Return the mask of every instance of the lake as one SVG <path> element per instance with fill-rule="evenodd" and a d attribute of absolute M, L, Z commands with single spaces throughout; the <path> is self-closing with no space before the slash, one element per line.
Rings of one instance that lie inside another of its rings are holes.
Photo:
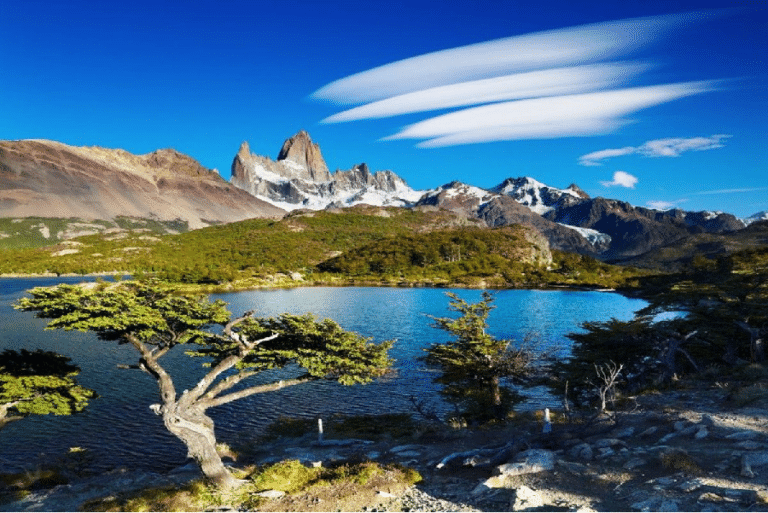
<path fill-rule="evenodd" d="M 432 342 L 449 340 L 448 334 L 431 327 L 429 316 L 449 316 L 447 289 L 409 288 L 345 288 L 321 287 L 249 291 L 212 295 L 227 302 L 234 316 L 254 309 L 257 316 L 273 316 L 283 313 L 314 313 L 320 318 L 330 317 L 345 328 L 377 340 L 397 339 L 390 356 L 396 359 L 394 375 L 365 386 L 344 387 L 335 383 L 317 382 L 255 396 L 209 411 L 215 421 L 218 441 L 232 442 L 242 437 L 258 437 L 267 425 L 281 417 L 293 416 L 329 418 L 332 414 L 371 414 L 413 411 L 410 397 L 415 396 L 440 412 L 448 411 L 431 379 L 435 376 L 417 360 Z M 82 282 L 82 278 L 32 278 L 28 279 L 0 279 L 0 349 L 38 348 L 63 353 L 82 369 L 77 381 L 100 394 L 83 413 L 72 416 L 35 416 L 7 425 L 0 433 L 0 466 L 4 472 L 19 470 L 61 456 L 71 447 L 84 447 L 93 453 L 93 468 L 102 471 L 122 466 L 139 469 L 170 469 L 186 462 L 185 446 L 165 430 L 161 419 L 149 411 L 149 405 L 159 401 L 155 380 L 140 371 L 118 369 L 118 365 L 136 363 L 137 357 L 131 346 L 99 341 L 93 334 L 44 330 L 46 322 L 30 312 L 13 311 L 12 305 L 28 288 L 62 282 Z M 613 293 L 588 291 L 499 290 L 495 292 L 495 308 L 489 316 L 489 333 L 499 338 L 510 338 L 559 359 L 568 355 L 570 343 L 565 334 L 578 330 L 582 322 L 616 319 L 629 320 L 646 302 Z M 184 356 L 182 347 L 163 358 L 179 390 L 192 387 L 205 372 L 199 360 Z M 559 398 L 550 397 L 544 390 L 531 390 L 529 400 L 517 409 L 537 409 L 560 406 Z M 450 290 L 471 303 L 481 300 L 481 290 Z"/>

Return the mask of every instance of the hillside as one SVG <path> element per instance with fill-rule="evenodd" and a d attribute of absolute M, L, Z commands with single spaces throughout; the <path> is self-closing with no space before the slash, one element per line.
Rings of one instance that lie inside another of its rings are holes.
<path fill-rule="evenodd" d="M 546 286 L 550 284 L 604 286 L 622 285 L 639 274 L 633 269 L 610 266 L 585 256 L 550 251 L 546 239 L 530 228 L 515 226 L 492 229 L 483 227 L 481 223 L 449 212 L 428 208 L 410 210 L 393 207 L 356 206 L 348 209 L 328 211 L 297 211 L 280 220 L 255 219 L 205 228 L 176 235 L 159 235 L 137 228 L 80 237 L 44 248 L 9 250 L 0 253 L 0 274 L 53 273 L 57 274 L 112 273 L 128 272 L 137 275 L 154 275 L 168 281 L 228 288 L 329 283 L 402 284 L 488 286 Z"/>
<path fill-rule="evenodd" d="M 0 141 L 0 218 L 42 217 L 47 218 L 78 218 L 84 221 L 102 220 L 111 221 L 119 217 L 145 218 L 163 222 L 179 221 L 194 229 L 214 224 L 256 217 L 281 217 L 284 211 L 259 200 L 223 180 L 216 171 L 205 168 L 195 160 L 172 149 L 159 150 L 143 155 L 135 155 L 123 150 L 94 147 L 76 147 L 45 140 L 24 140 L 20 141 Z"/>
<path fill-rule="evenodd" d="M 768 221 L 758 221 L 752 223 L 742 230 L 726 233 L 701 233 L 690 235 L 673 243 L 659 247 L 636 257 L 615 262 L 621 265 L 629 265 L 647 269 L 661 270 L 669 272 L 676 272 L 692 267 L 700 267 L 713 266 L 717 257 L 728 255 L 743 250 L 768 245 Z"/>

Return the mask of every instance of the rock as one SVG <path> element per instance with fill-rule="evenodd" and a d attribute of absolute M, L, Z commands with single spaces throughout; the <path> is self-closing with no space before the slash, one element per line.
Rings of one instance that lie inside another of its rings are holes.
<path fill-rule="evenodd" d="M 663 500 L 656 511 L 663 512 L 675 512 L 680 511 L 680 507 L 679 507 L 678 503 L 672 500 Z"/>
<path fill-rule="evenodd" d="M 753 439 L 757 436 L 757 432 L 746 430 L 744 431 L 740 431 L 726 436 L 725 438 L 731 440 L 749 440 Z"/>
<path fill-rule="evenodd" d="M 656 426 L 651 426 L 638 435 L 640 437 L 646 437 L 654 435 L 658 430 L 659 428 Z"/>
<path fill-rule="evenodd" d="M 595 448 L 600 449 L 614 446 L 619 445 L 626 446 L 626 443 L 621 440 L 614 438 L 610 439 L 602 439 L 597 441 L 593 444 Z"/>
<path fill-rule="evenodd" d="M 604 448 L 600 448 L 597 457 L 597 459 L 604 459 L 611 456 L 613 456 L 617 453 L 610 447 L 602 447 Z"/>
<path fill-rule="evenodd" d="M 643 465 L 647 464 L 647 460 L 637 457 L 629 460 L 622 466 L 626 470 L 632 470 Z"/>
<path fill-rule="evenodd" d="M 686 493 L 690 493 L 697 490 L 701 488 L 705 484 L 699 479 L 691 479 L 693 480 L 686 481 L 680 484 L 679 487 L 680 490 Z"/>
<path fill-rule="evenodd" d="M 515 490 L 515 498 L 511 505 L 512 507 L 512 511 L 519 511 L 537 508 L 544 506 L 544 499 L 540 493 L 526 486 L 521 486 Z"/>
<path fill-rule="evenodd" d="M 632 426 L 628 427 L 620 430 L 618 430 L 612 434 L 616 438 L 627 438 L 631 436 L 635 433 L 636 429 Z"/>
<path fill-rule="evenodd" d="M 286 492 L 278 490 L 268 490 L 260 492 L 259 491 L 256 495 L 260 496 L 260 497 L 272 499 L 277 499 L 282 497 L 287 494 L 286 493 Z"/>
<path fill-rule="evenodd" d="M 495 468 L 497 473 L 504 476 L 513 476 L 552 470 L 555 465 L 555 456 L 553 452 L 541 449 L 532 449 L 520 453 L 517 458 L 517 462 L 501 465 Z"/>
<path fill-rule="evenodd" d="M 745 454 L 742 458 L 741 476 L 751 478 L 755 477 L 755 473 L 752 469 L 753 466 L 757 466 L 768 465 L 768 452 L 754 453 Z"/>
<path fill-rule="evenodd" d="M 557 465 L 567 471 L 573 474 L 579 475 L 583 475 L 587 472 L 588 468 L 587 466 L 579 463 L 561 460 L 558 460 Z"/>
<path fill-rule="evenodd" d="M 665 444 L 670 440 L 678 435 L 678 432 L 672 432 L 659 439 L 658 444 Z"/>
<path fill-rule="evenodd" d="M 706 438 L 709 434 L 709 432 L 706 426 L 700 426 L 694 437 L 696 440 L 700 440 Z"/>
<path fill-rule="evenodd" d="M 389 452 L 395 453 L 399 453 L 409 451 L 419 451 L 424 450 L 424 446 L 415 444 L 409 444 L 407 445 L 400 445 L 390 448 Z"/>
<path fill-rule="evenodd" d="M 643 512 L 658 511 L 659 509 L 660 501 L 657 497 L 653 497 L 637 502 L 633 503 L 629 506 L 634 510 Z"/>
<path fill-rule="evenodd" d="M 706 492 L 701 494 L 697 500 L 699 502 L 724 502 L 726 499 L 712 492 Z"/>
<path fill-rule="evenodd" d="M 586 461 L 591 461 L 594 456 L 594 452 L 590 444 L 586 443 L 582 443 L 575 446 L 569 451 L 569 455 L 574 458 Z"/>
<path fill-rule="evenodd" d="M 735 444 L 734 447 L 745 450 L 755 450 L 761 448 L 762 444 L 751 440 L 747 440 Z"/>

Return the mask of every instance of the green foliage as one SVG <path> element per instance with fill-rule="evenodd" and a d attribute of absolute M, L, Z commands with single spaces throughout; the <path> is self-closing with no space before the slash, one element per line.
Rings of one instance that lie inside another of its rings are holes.
<path fill-rule="evenodd" d="M 558 284 L 610 287 L 622 286 L 642 272 L 600 263 L 583 257 L 554 252 L 555 260 L 548 271 L 548 254 L 529 242 L 526 229 L 518 226 L 489 229 L 479 228 L 449 212 L 422 212 L 403 209 L 358 206 L 338 212 L 296 212 L 279 221 L 256 219 L 206 228 L 176 235 L 161 235 L 171 232 L 171 226 L 153 227 L 148 220 L 120 219 L 115 221 L 125 230 L 81 237 L 46 248 L 20 249 L 0 253 L 0 273 L 69 273 L 126 272 L 138 277 L 155 276 L 168 282 L 205 286 L 209 290 L 231 284 L 235 287 L 270 286 L 295 283 L 287 276 L 297 271 L 309 282 L 347 282 L 453 284 L 482 287 L 520 286 L 535 287 Z"/>
<path fill-rule="evenodd" d="M 609 359 L 623 365 L 625 379 L 621 386 L 630 391 L 636 391 L 648 385 L 699 372 L 701 378 L 720 380 L 724 374 L 733 377 L 743 363 L 764 361 L 766 356 L 763 341 L 768 333 L 768 246 L 738 252 L 710 261 L 699 259 L 685 272 L 661 277 L 652 276 L 641 279 L 642 296 L 650 302 L 632 321 L 624 322 L 615 320 L 583 324 L 584 331 L 568 335 L 574 341 L 571 358 L 564 362 L 557 362 L 552 366 L 556 379 L 552 385 L 554 393 L 561 395 L 567 382 L 571 399 L 578 403 L 586 402 L 590 396 L 595 376 L 594 366 L 603 364 Z M 651 322 L 654 315 L 666 311 L 681 311 L 686 315 L 658 322 Z"/>
<path fill-rule="evenodd" d="M 387 354 L 394 342 L 387 341 L 377 344 L 353 332 L 346 331 L 329 318 L 318 322 L 312 314 L 294 315 L 285 313 L 276 318 L 247 318 L 233 330 L 243 339 L 251 341 L 266 339 L 271 334 L 278 334 L 278 337 L 258 343 L 236 366 L 241 370 L 259 371 L 284 367 L 289 364 L 295 364 L 306 370 L 308 376 L 318 379 L 333 379 L 344 385 L 366 383 L 385 373 L 392 363 Z M 241 350 L 241 346 L 228 338 L 220 338 L 190 355 L 210 357 L 209 365 L 214 366 Z"/>
<path fill-rule="evenodd" d="M 156 412 L 162 415 L 166 427 L 184 443 L 207 477 L 224 487 L 234 487 L 237 482 L 223 464 L 216 447 L 213 421 L 205 415 L 206 410 L 252 395 L 267 392 L 317 379 L 331 379 L 345 385 L 368 382 L 386 372 L 391 363 L 388 354 L 392 342 L 374 344 L 368 339 L 346 331 L 330 320 L 318 322 L 310 315 L 299 316 L 285 314 L 276 319 L 251 318 L 251 313 L 231 321 L 223 301 L 211 302 L 202 295 L 179 295 L 172 289 L 154 282 L 120 282 L 115 284 L 99 283 L 87 286 L 60 285 L 52 288 L 37 288 L 29 291 L 31 298 L 21 298 L 14 307 L 38 312 L 38 316 L 51 319 L 48 328 L 94 332 L 102 340 L 131 344 L 139 355 L 138 367 L 157 379 L 162 404 L 153 405 Z M 158 361 L 175 347 L 184 344 L 197 344 L 198 350 L 187 351 L 189 355 L 206 357 L 205 364 L 212 369 L 192 388 L 179 395 L 169 374 Z M 306 371 L 305 376 L 232 390 L 235 386 L 264 370 L 283 367 L 294 363 Z M 205 330 L 215 325 L 225 326 L 221 335 Z"/>
<path fill-rule="evenodd" d="M 16 309 L 37 311 L 38 317 L 53 319 L 46 328 L 95 332 L 102 340 L 123 340 L 128 336 L 135 337 L 143 342 L 162 347 L 191 342 L 206 343 L 211 336 L 203 330 L 215 324 L 224 324 L 230 316 L 223 301 L 209 302 L 203 295 L 189 296 L 176 295 L 173 290 L 154 282 L 122 282 L 114 285 L 99 283 L 92 286 L 68 285 L 64 284 L 49 288 L 36 288 L 29 291 L 31 298 L 22 298 L 15 304 Z"/>
<path fill-rule="evenodd" d="M 493 296 L 485 291 L 481 302 L 471 305 L 452 293 L 445 294 L 451 298 L 450 309 L 462 315 L 457 318 L 433 318 L 435 327 L 450 333 L 455 338 L 446 344 L 435 343 L 430 346 L 424 359 L 429 364 L 438 367 L 442 373 L 434 380 L 444 386 L 442 392 L 448 399 L 458 404 L 466 417 L 482 421 L 504 418 L 514 403 L 520 400 L 519 396 L 508 387 L 501 384 L 501 378 L 522 379 L 528 372 L 532 356 L 525 348 L 514 348 L 510 340 L 497 339 L 486 333 L 488 315 L 492 309 Z"/>
<path fill-rule="evenodd" d="M 75 378 L 79 372 L 79 368 L 69 363 L 71 359 L 55 353 L 38 350 L 32 352 L 22 348 L 19 352 L 7 349 L 0 353 L 0 428 L 6 422 L 30 415 L 69 415 L 83 410 L 91 399 L 96 396 L 95 392 L 77 384 Z"/>

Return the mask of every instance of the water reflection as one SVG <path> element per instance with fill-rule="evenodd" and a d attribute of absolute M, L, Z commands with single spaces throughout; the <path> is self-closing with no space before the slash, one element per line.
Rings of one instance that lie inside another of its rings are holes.
<path fill-rule="evenodd" d="M 259 316 L 313 312 L 320 318 L 332 318 L 345 328 L 378 340 L 397 339 L 392 355 L 397 372 L 392 376 L 367 386 L 343 387 L 335 383 L 317 382 L 252 397 L 211 410 L 221 442 L 258 436 L 266 425 L 282 416 L 327 417 L 334 414 L 369 414 L 412 410 L 410 396 L 415 396 L 447 411 L 448 407 L 440 402 L 437 387 L 418 359 L 432 342 L 447 340 L 447 333 L 430 327 L 429 316 L 451 316 L 444 289 L 356 288 L 301 288 L 220 294 L 212 297 L 226 301 L 235 316 L 254 309 Z M 31 417 L 9 425 L 0 432 L 0 466 L 12 470 L 34 463 L 41 453 L 59 456 L 75 445 L 93 450 L 99 471 L 121 466 L 132 468 L 171 468 L 185 462 L 184 446 L 165 430 L 159 417 L 152 414 L 147 406 L 159 401 L 155 380 L 137 370 L 119 370 L 118 364 L 134 364 L 138 358 L 130 346 L 104 342 L 87 333 L 44 331 L 45 322 L 31 313 L 14 311 L 10 305 L 30 287 L 56 283 L 53 279 L 0 280 L 0 348 L 38 348 L 65 353 L 82 369 L 79 382 L 101 394 L 82 414 L 69 417 Z M 531 342 L 536 349 L 563 356 L 568 352 L 569 342 L 565 335 L 587 320 L 630 319 L 635 311 L 646 305 L 644 301 L 601 292 L 505 290 L 496 292 L 495 308 L 489 317 L 491 335 L 523 341 L 531 331 L 538 334 Z M 184 356 L 182 347 L 163 358 L 179 390 L 192 387 L 205 372 L 199 360 Z M 540 392 L 531 398 L 530 409 L 556 405 L 557 401 Z M 480 290 L 454 290 L 462 298 L 472 303 L 481 300 Z"/>

